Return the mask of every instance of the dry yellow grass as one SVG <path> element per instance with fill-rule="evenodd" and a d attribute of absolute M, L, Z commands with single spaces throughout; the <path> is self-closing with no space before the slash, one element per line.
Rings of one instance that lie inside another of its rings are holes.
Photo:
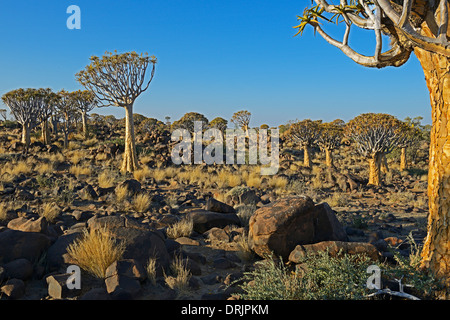
<path fill-rule="evenodd" d="M 90 167 L 78 165 L 74 165 L 73 167 L 72 165 L 69 171 L 70 173 L 75 175 L 76 177 L 85 176 L 90 176 L 92 173 L 92 171 Z"/>
<path fill-rule="evenodd" d="M 289 180 L 283 177 L 271 177 L 270 179 L 269 177 L 268 183 L 269 187 L 276 189 L 283 190 L 287 187 Z"/>
<path fill-rule="evenodd" d="M 150 257 L 147 263 L 146 268 L 147 277 L 154 286 L 156 283 L 157 274 L 156 265 L 157 259 L 154 257 Z"/>
<path fill-rule="evenodd" d="M 120 185 L 115 188 L 115 193 L 117 202 L 120 203 L 122 202 L 130 196 L 130 194 L 128 190 L 127 186 Z"/>
<path fill-rule="evenodd" d="M 60 211 L 58 207 L 55 203 L 45 203 L 45 204 L 41 206 L 39 214 L 40 216 L 45 218 L 47 221 L 51 222 L 51 223 L 55 221 L 55 219 L 59 216 L 60 212 Z"/>
<path fill-rule="evenodd" d="M 69 246 L 67 250 L 68 254 L 76 261 L 78 266 L 84 270 L 99 278 L 104 278 L 107 267 L 122 257 L 125 247 L 123 243 L 118 244 L 107 229 L 90 230 L 90 232 L 85 230 L 81 238 L 77 239 L 74 243 Z"/>
<path fill-rule="evenodd" d="M 113 171 L 109 170 L 105 170 L 98 175 L 98 183 L 101 188 L 109 188 L 114 186 L 115 185 L 116 175 Z"/>
<path fill-rule="evenodd" d="M 84 159 L 86 158 L 86 153 L 82 150 L 75 150 L 70 152 L 69 153 L 68 151 L 67 156 L 69 160 L 72 164 L 77 165 Z"/>
<path fill-rule="evenodd" d="M 0 204 L 0 221 L 3 221 L 7 219 L 7 212 L 10 208 L 10 203 L 7 203 L 3 202 L 1 203 Z"/>
<path fill-rule="evenodd" d="M 152 197 L 149 195 L 145 193 L 141 193 L 135 196 L 134 197 L 132 203 L 133 209 L 137 212 L 142 213 L 148 210 L 151 204 Z"/>
<path fill-rule="evenodd" d="M 54 172 L 54 164 L 52 163 L 40 163 L 35 166 L 34 170 L 40 174 L 41 175 L 48 173 L 50 173 Z"/>
<path fill-rule="evenodd" d="M 171 225 L 167 228 L 166 233 L 168 237 L 174 239 L 185 236 L 188 237 L 192 234 L 193 230 L 193 221 L 190 219 L 183 219 Z"/>
<path fill-rule="evenodd" d="M 133 174 L 134 178 L 137 180 L 142 182 L 143 181 L 147 178 L 151 177 L 152 173 L 152 171 L 146 166 L 145 166 L 140 169 L 134 171 Z"/>
<path fill-rule="evenodd" d="M 5 164 L 0 170 L 0 175 L 4 181 L 9 180 L 18 175 L 23 174 L 27 175 L 31 173 L 33 168 L 32 160 L 27 160 L 25 161 L 12 161 Z"/>
<path fill-rule="evenodd" d="M 175 257 L 172 261 L 171 266 L 171 270 L 174 276 L 165 276 L 165 281 L 168 286 L 172 289 L 177 291 L 179 295 L 186 294 L 189 290 L 189 281 L 191 277 L 190 270 L 187 268 L 185 260 L 180 257 Z"/>

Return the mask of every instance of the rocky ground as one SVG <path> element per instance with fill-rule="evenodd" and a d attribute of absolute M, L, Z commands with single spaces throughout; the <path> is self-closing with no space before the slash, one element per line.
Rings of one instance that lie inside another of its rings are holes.
<path fill-rule="evenodd" d="M 393 261 L 392 247 L 407 257 L 409 246 L 398 246 L 411 235 L 418 246 L 422 243 L 426 234 L 427 203 L 426 198 L 427 145 L 420 147 L 412 170 L 401 172 L 395 169 L 397 158 L 388 159 L 392 170 L 384 175 L 384 185 L 380 187 L 367 186 L 367 164 L 352 153 L 351 148 L 345 147 L 336 152 L 336 168 L 331 171 L 324 167 L 321 153 L 316 151 L 313 170 L 301 166 L 302 154 L 286 147 L 282 155 L 281 169 L 276 177 L 284 179 L 288 183 L 278 186 L 262 179 L 257 187 L 250 186 L 241 167 L 226 168 L 231 174 L 243 177 L 239 186 L 221 186 L 208 182 L 208 175 L 213 176 L 216 169 L 203 167 L 204 175 L 197 181 L 188 181 L 177 176 L 161 180 L 150 177 L 140 177 L 118 174 L 121 153 L 120 142 L 113 140 L 121 135 L 102 131 L 88 143 L 75 137 L 69 150 L 65 150 L 56 142 L 47 147 L 36 141 L 25 157 L 17 140 L 19 130 L 4 129 L 0 139 L 0 203 L 4 204 L 0 209 L 0 299 L 233 299 L 240 290 L 237 282 L 261 257 L 245 250 L 241 240 L 251 234 L 249 219 L 258 209 L 280 203 L 284 198 L 307 195 L 315 206 L 327 201 L 332 210 L 324 215 L 337 217 L 339 226 L 344 232 L 346 242 L 370 243 L 375 247 L 380 260 Z M 83 271 L 81 290 L 68 290 L 66 283 L 68 266 L 77 262 L 67 253 L 67 247 L 88 230 L 100 229 L 106 225 L 116 240 L 127 244 L 123 258 L 108 268 L 106 279 L 99 279 Z M 159 134 L 138 137 L 141 155 L 146 154 L 145 166 L 151 169 L 170 166 L 168 136 Z M 171 288 L 170 263 L 181 256 L 191 274 L 188 286 L 182 291 Z M 190 235 L 172 238 L 168 236 L 168 228 L 186 217 L 193 219 L 193 231 Z M 137 210 L 132 197 L 143 193 L 150 197 L 149 206 L 143 210 Z M 157 257 L 158 273 L 154 281 L 147 276 L 146 267 L 150 257 Z M 99 174 L 107 170 L 116 174 L 110 186 L 100 185 Z M 53 220 L 44 216 L 44 205 L 49 203 L 56 213 Z M 119 201 L 116 191 L 118 185 L 128 189 L 128 195 Z M 306 217 L 309 211 L 298 207 L 297 214 Z M 322 226 L 313 226 L 317 235 L 327 228 Z M 275 212 L 269 215 L 290 211 L 287 206 Z M 90 169 L 85 172 L 73 170 L 76 166 Z M 324 237 L 317 240 L 343 240 Z M 327 218 L 325 225 L 336 223 Z M 176 169 L 189 172 L 192 168 Z M 51 164 L 47 170 L 42 164 Z M 19 170 L 21 162 L 26 168 Z"/>

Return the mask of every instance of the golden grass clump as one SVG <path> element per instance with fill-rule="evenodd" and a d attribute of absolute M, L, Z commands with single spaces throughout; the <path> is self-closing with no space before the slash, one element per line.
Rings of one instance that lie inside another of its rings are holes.
<path fill-rule="evenodd" d="M 11 177 L 17 176 L 21 174 L 29 175 L 32 171 L 33 165 L 30 160 L 24 160 L 26 161 L 21 160 L 23 161 L 14 161 L 6 163 L 3 167 L 0 172 L 0 176 L 7 175 Z"/>
<path fill-rule="evenodd" d="M 147 178 L 151 177 L 152 173 L 150 169 L 146 166 L 145 166 L 141 169 L 135 170 L 133 173 L 134 178 L 139 181 L 141 182 L 145 180 Z"/>
<path fill-rule="evenodd" d="M 99 187 L 104 188 L 109 188 L 114 186 L 115 185 L 116 175 L 113 171 L 109 170 L 105 170 L 98 175 L 98 181 Z"/>
<path fill-rule="evenodd" d="M 183 219 L 171 225 L 167 228 L 166 233 L 169 238 L 175 239 L 183 236 L 188 237 L 192 234 L 193 230 L 193 223 L 192 219 Z"/>
<path fill-rule="evenodd" d="M 10 208 L 11 207 L 10 203 L 7 203 L 4 202 L 0 203 L 0 221 L 3 221 L 7 219 L 7 212 Z"/>
<path fill-rule="evenodd" d="M 60 212 L 60 210 L 57 205 L 53 202 L 54 203 L 45 203 L 45 204 L 41 206 L 39 214 L 40 216 L 45 218 L 47 221 L 51 222 L 51 223 L 55 221 L 55 219 L 59 216 Z"/>
<path fill-rule="evenodd" d="M 127 186 L 125 185 L 118 185 L 115 189 L 115 193 L 117 202 L 122 202 L 127 199 L 130 195 L 130 193 Z"/>
<path fill-rule="evenodd" d="M 93 275 L 99 278 L 104 278 L 106 270 L 113 262 L 120 260 L 125 250 L 125 245 L 122 243 L 117 243 L 106 228 L 93 230 L 88 231 L 87 228 L 83 233 L 82 237 L 78 239 L 68 247 L 67 252 L 76 262 L 79 267 Z"/>
<path fill-rule="evenodd" d="M 170 268 L 174 276 L 164 276 L 166 284 L 172 289 L 177 291 L 179 295 L 187 294 L 189 290 L 189 281 L 191 277 L 191 273 L 187 266 L 187 262 L 180 257 L 175 257 L 172 261 Z"/>
<path fill-rule="evenodd" d="M 90 176 L 92 173 L 92 171 L 90 167 L 78 165 L 73 165 L 75 166 L 71 166 L 70 170 L 69 170 L 71 174 L 75 175 L 77 177 L 84 175 L 85 176 Z"/>
<path fill-rule="evenodd" d="M 33 169 L 41 175 L 48 173 L 50 173 L 54 172 L 54 164 L 52 163 L 38 163 L 35 168 Z"/>
<path fill-rule="evenodd" d="M 134 210 L 139 213 L 143 213 L 149 209 L 151 204 L 152 198 L 149 194 L 144 193 L 140 193 L 140 194 L 135 195 L 133 199 L 132 204 Z"/>

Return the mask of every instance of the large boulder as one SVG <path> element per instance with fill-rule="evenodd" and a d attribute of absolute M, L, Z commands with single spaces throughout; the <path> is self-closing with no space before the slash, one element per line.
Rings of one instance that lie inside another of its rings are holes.
<path fill-rule="evenodd" d="M 47 236 L 42 233 L 32 232 L 25 232 L 17 230 L 7 229 L 4 231 L 0 232 L 0 264 L 5 264 L 14 260 L 23 258 L 33 262 L 37 261 L 41 256 L 49 247 L 51 245 L 51 241 Z"/>
<path fill-rule="evenodd" d="M 99 217 L 95 216 L 88 220 L 88 227 L 92 230 L 102 229 L 106 227 L 115 239 L 124 243 L 125 245 L 125 251 L 122 259 L 136 259 L 141 265 L 146 266 L 150 257 L 155 257 L 160 267 L 167 268 L 169 264 L 169 256 L 165 244 L 165 239 L 161 232 L 157 231 L 142 223 L 132 218 L 123 216 L 109 216 Z"/>
<path fill-rule="evenodd" d="M 305 196 L 295 196 L 276 201 L 258 209 L 251 218 L 249 222 L 249 243 L 252 250 L 261 257 L 265 257 L 272 254 L 283 257 L 283 259 L 287 259 L 292 250 L 299 244 L 310 244 L 328 240 L 339 241 L 347 241 L 348 239 L 343 227 L 332 210 L 327 203 L 314 204 L 313 200 Z"/>

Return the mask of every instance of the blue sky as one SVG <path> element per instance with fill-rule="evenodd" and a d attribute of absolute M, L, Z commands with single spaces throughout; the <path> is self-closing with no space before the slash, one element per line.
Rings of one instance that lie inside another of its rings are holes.
<path fill-rule="evenodd" d="M 245 109 L 252 113 L 252 127 L 265 123 L 273 127 L 295 119 L 319 119 L 330 121 L 339 118 L 348 121 L 359 114 L 367 112 L 380 112 L 393 114 L 399 118 L 422 116 L 425 123 L 431 123 L 431 107 L 422 69 L 415 55 L 401 68 L 370 69 L 358 66 L 337 49 L 327 44 L 319 35 L 315 36 L 309 27 L 302 37 L 294 37 L 297 14 L 310 4 L 310 0 L 262 0 L 258 1 L 216 0 L 134 0 L 127 1 L 42 0 L 5 1 L 0 8 L 0 38 L 2 42 L 0 53 L 0 95 L 20 87 L 51 87 L 54 91 L 83 89 L 75 80 L 75 74 L 89 64 L 89 57 L 93 55 L 101 56 L 107 50 L 146 52 L 158 58 L 155 77 L 149 89 L 136 100 L 134 112 L 163 120 L 166 115 L 177 121 L 184 113 L 193 111 L 203 113 L 211 120 L 218 116 L 229 120 L 234 112 Z M 66 26 L 67 15 L 66 10 L 69 5 L 78 5 L 81 10 L 81 30 L 69 30 Z M 372 50 L 373 38 L 371 33 L 362 31 L 353 33 L 350 42 L 368 53 Z M 124 117 L 124 110 L 112 107 L 92 111 L 102 114 L 113 114 L 117 117 Z"/>

